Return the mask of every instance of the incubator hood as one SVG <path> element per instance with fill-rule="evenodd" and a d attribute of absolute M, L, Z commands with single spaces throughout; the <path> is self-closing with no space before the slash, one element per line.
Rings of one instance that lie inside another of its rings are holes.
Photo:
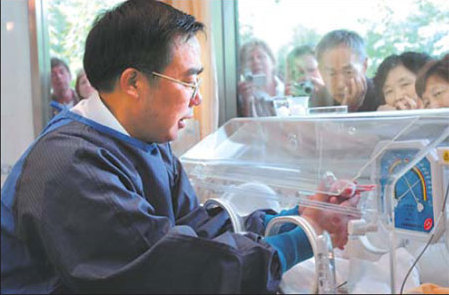
<path fill-rule="evenodd" d="M 414 112 L 398 112 L 370 113 L 280 118 L 275 117 L 263 118 L 238 118 L 230 120 L 214 133 L 204 139 L 188 151 L 180 158 L 202 203 L 209 198 L 230 194 L 246 195 L 246 199 L 253 197 L 258 199 L 275 200 L 282 206 L 305 201 L 305 197 L 321 190 L 325 193 L 337 194 L 319 185 L 325 175 L 330 173 L 339 179 L 355 180 L 359 184 L 377 184 L 377 189 L 369 194 L 380 194 L 381 183 L 392 183 L 405 172 L 398 169 L 387 174 L 382 172 L 379 162 L 386 151 L 400 143 L 403 149 L 414 148 L 408 155 L 407 162 L 417 162 L 440 146 L 449 144 L 449 110 L 441 110 Z M 321 204 L 328 208 L 329 204 Z M 255 207 L 257 202 L 251 202 Z"/>
<path fill-rule="evenodd" d="M 350 246 L 353 252 L 342 254 L 352 267 L 345 274 L 353 273 L 356 266 L 368 269 L 367 265 L 359 262 L 366 261 L 371 266 L 384 260 L 389 262 L 379 276 L 387 275 L 388 290 L 372 288 L 371 292 L 398 292 L 404 275 L 401 265 L 408 259 L 400 254 L 405 245 L 413 246 L 406 249 L 412 256 L 428 242 L 444 244 L 442 250 L 449 260 L 448 210 L 446 193 L 449 182 L 449 109 L 395 112 L 382 112 L 324 115 L 311 115 L 298 117 L 234 118 L 179 157 L 201 202 L 205 204 L 217 199 L 228 211 L 232 211 L 231 218 L 236 232 L 245 230 L 238 221 L 257 209 L 273 209 L 277 211 L 297 205 L 332 211 L 354 217 L 355 221 L 349 230 L 354 242 Z M 323 184 L 327 178 L 352 180 L 360 187 L 372 187 L 361 193 L 361 200 L 357 208 L 347 207 L 310 200 L 311 196 L 319 192 L 337 196 L 342 192 Z M 284 275 L 283 284 L 285 292 L 303 292 L 297 288 L 290 288 L 295 284 Z M 337 271 L 337 285 L 351 280 Z M 361 292 L 353 283 L 342 292 Z M 425 274 L 427 266 L 422 266 L 421 282 L 429 281 Z M 360 276 L 357 281 L 364 281 Z"/>

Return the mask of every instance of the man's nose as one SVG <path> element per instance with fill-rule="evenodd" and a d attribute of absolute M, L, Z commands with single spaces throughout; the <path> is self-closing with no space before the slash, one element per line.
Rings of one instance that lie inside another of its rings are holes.
<path fill-rule="evenodd" d="M 197 106 L 201 104 L 202 100 L 202 96 L 199 90 L 198 90 L 195 95 L 194 98 L 193 96 L 190 102 L 189 107 Z"/>
<path fill-rule="evenodd" d="M 337 74 L 335 77 L 335 84 L 339 90 L 343 90 L 346 86 L 346 80 L 344 76 L 340 74 Z"/>

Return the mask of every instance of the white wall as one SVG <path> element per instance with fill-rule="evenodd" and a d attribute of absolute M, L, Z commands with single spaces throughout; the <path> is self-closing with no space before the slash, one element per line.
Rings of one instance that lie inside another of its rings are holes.
<path fill-rule="evenodd" d="M 1 181 L 2 186 L 10 166 L 14 164 L 32 141 L 34 137 L 32 106 L 31 70 L 30 59 L 30 41 L 28 15 L 28 0 L 1 0 L 1 116 L 1 166 L 2 170 Z"/>

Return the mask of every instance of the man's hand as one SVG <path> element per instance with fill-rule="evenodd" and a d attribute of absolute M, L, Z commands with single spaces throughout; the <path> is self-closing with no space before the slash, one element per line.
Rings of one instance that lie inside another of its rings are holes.
<path fill-rule="evenodd" d="M 314 228 L 318 234 L 321 234 L 323 230 L 326 230 L 331 236 L 334 247 L 337 247 L 343 249 L 348 240 L 347 224 L 350 220 L 355 218 L 352 216 L 328 210 L 306 207 L 302 212 L 301 216 L 305 218 Z M 331 195 L 323 193 L 318 193 L 312 196 L 310 200 L 330 203 L 345 207 L 355 208 L 360 200 L 360 190 L 358 190 L 356 184 L 351 181 L 345 180 L 336 180 L 331 186 L 329 191 L 338 190 L 336 191 L 342 192 L 338 195 Z M 327 184 L 321 183 L 319 191 L 324 191 L 325 185 Z"/>
<path fill-rule="evenodd" d="M 247 116 L 252 116 L 252 111 L 251 113 L 252 106 L 254 103 L 254 93 L 256 88 L 254 84 L 255 83 L 244 81 L 238 83 L 238 94 L 239 96 L 242 115 Z"/>
<path fill-rule="evenodd" d="M 285 84 L 285 89 L 284 93 L 286 96 L 290 96 L 292 95 L 293 83 L 291 82 Z"/>
<path fill-rule="evenodd" d="M 347 105 L 350 111 L 355 111 L 363 104 L 367 90 L 367 81 L 363 75 L 358 75 L 350 79 L 347 84 L 345 90 L 345 94 L 343 99 L 340 105 Z"/>
<path fill-rule="evenodd" d="M 309 77 L 304 77 L 298 80 L 297 83 L 303 82 L 308 80 L 312 82 L 313 86 L 314 86 L 313 91 L 312 97 L 316 95 L 318 92 L 323 91 L 323 90 L 325 87 L 324 81 L 322 79 L 315 77 L 311 76 Z M 291 81 L 286 83 L 285 84 L 285 95 L 293 95 L 292 91 L 293 89 L 293 83 L 295 83 Z"/>
<path fill-rule="evenodd" d="M 254 83 L 246 81 L 243 81 L 238 83 L 238 94 L 242 96 L 243 98 L 247 98 L 250 96 L 252 96 L 255 90 L 255 87 Z"/>
<path fill-rule="evenodd" d="M 325 87 L 324 81 L 320 78 L 315 77 L 311 76 L 310 78 L 309 76 L 310 81 L 313 83 L 314 87 L 314 94 L 315 94 L 322 91 Z"/>

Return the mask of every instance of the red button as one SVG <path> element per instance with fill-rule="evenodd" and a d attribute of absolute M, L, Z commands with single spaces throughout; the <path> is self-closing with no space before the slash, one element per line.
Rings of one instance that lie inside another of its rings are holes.
<path fill-rule="evenodd" d="M 432 228 L 433 222 L 434 221 L 430 218 L 427 218 L 424 222 L 424 228 L 427 232 L 428 231 Z"/>

